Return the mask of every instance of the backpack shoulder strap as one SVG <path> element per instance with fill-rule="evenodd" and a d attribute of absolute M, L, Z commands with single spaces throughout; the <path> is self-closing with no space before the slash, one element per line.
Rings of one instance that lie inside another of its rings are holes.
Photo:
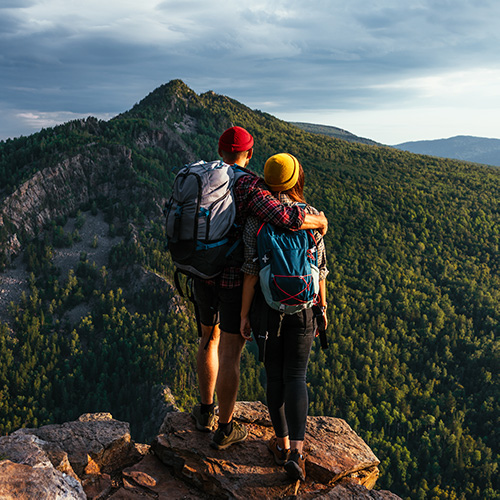
<path fill-rule="evenodd" d="M 230 165 L 234 173 L 234 182 L 238 181 L 238 180 L 244 176 L 251 175 L 255 175 L 249 171 L 248 171 L 243 167 L 238 166 L 240 165 L 235 164 L 234 165 Z"/>

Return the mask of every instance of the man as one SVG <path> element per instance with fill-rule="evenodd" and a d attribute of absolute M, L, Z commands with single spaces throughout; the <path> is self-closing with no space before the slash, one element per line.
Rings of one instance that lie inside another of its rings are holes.
<path fill-rule="evenodd" d="M 197 429 L 207 432 L 211 431 L 215 423 L 214 404 L 214 392 L 217 391 L 219 410 L 219 424 L 210 445 L 217 449 L 223 449 L 246 438 L 248 433 L 244 426 L 232 420 L 239 384 L 240 359 L 245 340 L 240 334 L 240 317 L 243 276 L 241 272 L 241 262 L 226 266 L 217 282 L 198 279 L 194 280 L 194 298 L 199 311 L 201 326 L 201 338 L 197 355 L 197 366 L 201 403 L 195 406 L 192 413 Z M 293 229 L 318 229 L 324 234 L 327 229 L 327 220 L 323 213 L 319 215 L 305 214 L 303 208 L 296 206 L 284 206 L 270 193 L 262 179 L 248 170 L 248 174 L 239 178 L 235 185 L 234 192 L 236 207 L 236 225 L 242 228 L 247 217 L 253 215 L 278 226 Z M 219 140 L 219 154 L 225 163 L 246 168 L 252 156 L 254 141 L 250 133 L 241 127 L 231 127 L 222 134 Z"/>

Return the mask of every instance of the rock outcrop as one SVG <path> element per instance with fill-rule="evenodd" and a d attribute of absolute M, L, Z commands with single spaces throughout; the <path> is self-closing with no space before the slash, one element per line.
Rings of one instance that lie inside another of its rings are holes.
<path fill-rule="evenodd" d="M 89 145 L 85 151 L 65 160 L 54 166 L 45 168 L 35 173 L 32 177 L 17 188 L 15 192 L 0 202 L 0 227 L 4 226 L 7 230 L 7 244 L 3 250 L 9 257 L 19 251 L 21 236 L 32 237 L 49 223 L 59 217 L 73 213 L 86 204 L 101 197 L 109 199 L 122 199 L 128 203 L 141 197 L 141 187 L 136 181 L 136 173 L 133 166 L 131 151 L 123 146 L 117 146 L 106 148 Z"/>
<path fill-rule="evenodd" d="M 306 440 L 307 464 L 306 482 L 290 482 L 282 467 L 276 466 L 265 444 L 273 434 L 266 407 L 260 403 L 240 403 L 236 405 L 235 419 L 244 422 L 250 432 L 247 440 L 222 451 L 209 447 L 210 435 L 198 432 L 189 414 L 173 410 L 167 414 L 157 436 L 151 446 L 136 444 L 130 439 L 129 424 L 112 419 L 110 414 L 83 414 L 77 421 L 45 426 L 38 429 L 20 429 L 10 435 L 0 438 L 0 500 L 48 499 L 135 499 L 286 498 L 300 498 L 393 500 L 400 498 L 390 492 L 372 490 L 379 474 L 377 457 L 344 421 L 329 417 L 309 417 Z"/>

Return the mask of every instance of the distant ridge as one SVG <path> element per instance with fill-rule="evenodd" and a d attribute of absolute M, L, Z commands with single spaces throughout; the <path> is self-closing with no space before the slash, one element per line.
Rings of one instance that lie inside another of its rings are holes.
<path fill-rule="evenodd" d="M 307 132 L 312 133 L 320 134 L 344 140 L 351 142 L 360 143 L 368 145 L 382 145 L 370 139 L 359 137 L 347 131 L 337 127 L 300 122 L 289 122 L 292 124 Z"/>
<path fill-rule="evenodd" d="M 467 161 L 496 166 L 500 166 L 500 139 L 486 138 L 461 135 L 445 139 L 416 141 L 402 143 L 392 146 L 398 149 L 415 153 Z"/>

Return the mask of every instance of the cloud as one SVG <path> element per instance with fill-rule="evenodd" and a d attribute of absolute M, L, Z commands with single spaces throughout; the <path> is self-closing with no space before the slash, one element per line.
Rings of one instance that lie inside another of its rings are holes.
<path fill-rule="evenodd" d="M 21 112 L 17 113 L 17 118 L 33 130 L 38 130 L 44 128 L 52 127 L 58 124 L 81 118 L 85 118 L 91 115 L 86 113 L 82 114 L 62 111 L 60 112 Z M 113 117 L 106 114 L 100 116 L 101 119 L 109 119 Z"/>
<path fill-rule="evenodd" d="M 440 104 L 446 106 L 447 103 L 453 105 L 457 99 L 469 98 L 468 105 L 480 106 L 482 102 L 494 100 L 500 98 L 500 68 L 496 69 L 488 68 L 476 68 L 468 71 L 464 70 L 438 74 L 430 76 L 417 77 L 392 83 L 383 84 L 375 87 L 386 91 L 391 92 L 403 89 L 418 93 L 429 102 L 433 100 L 439 100 Z"/>
<path fill-rule="evenodd" d="M 468 100 L 484 107 L 474 89 L 488 87 L 488 95 L 498 104 L 494 89 L 498 82 L 500 36 L 496 25 L 500 14 L 500 3 L 493 0 L 378 0 L 370 3 L 365 0 L 318 0 L 312 4 L 303 0 L 249 0 L 228 4 L 226 0 L 203 2 L 199 0 L 121 0 L 70 2 L 66 0 L 8 0 L 1 3 L 0 30 L 0 103 L 32 114 L 54 112 L 83 113 L 89 110 L 99 113 L 116 113 L 126 110 L 156 87 L 174 78 L 182 79 L 197 92 L 214 90 L 271 113 L 321 113 L 325 110 L 351 111 L 425 107 L 429 104 L 463 105 Z"/>
<path fill-rule="evenodd" d="M 108 120 L 116 115 L 113 113 L 106 113 L 84 112 L 80 113 L 65 111 L 55 111 L 47 112 L 35 110 L 25 110 L 12 108 L 0 103 L 0 114 L 4 119 L 0 123 L 0 138 L 16 137 L 22 135 L 27 135 L 37 132 L 44 128 L 54 127 L 56 125 L 77 119 L 86 118 L 89 116 L 93 116 L 99 119 Z"/>
<path fill-rule="evenodd" d="M 1 4 L 0 5 L 0 10 L 15 9 L 24 8 L 32 6 L 36 4 L 36 0 L 3 0 Z"/>

